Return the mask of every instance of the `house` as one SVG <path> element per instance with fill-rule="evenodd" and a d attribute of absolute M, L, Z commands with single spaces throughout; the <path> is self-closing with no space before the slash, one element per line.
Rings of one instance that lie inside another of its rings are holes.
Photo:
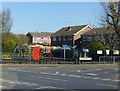
<path fill-rule="evenodd" d="M 77 45 L 78 46 L 79 46 L 80 40 L 82 35 L 87 32 L 91 31 L 93 28 L 88 25 L 80 25 L 76 26 L 70 26 L 61 28 L 61 29 L 54 33 L 51 37 L 51 45 L 54 46 L 58 46 L 67 45 L 72 47 Z"/>
<path fill-rule="evenodd" d="M 90 44 L 88 43 L 95 42 L 103 42 L 104 40 L 104 44 L 106 41 L 107 45 L 108 43 L 110 47 L 110 45 L 113 46 L 115 45 L 113 44 L 117 45 L 115 44 L 120 41 L 114 30 L 111 28 L 106 29 L 108 28 L 101 28 L 103 27 L 99 28 L 95 28 L 91 31 L 84 33 L 81 37 L 80 43 L 83 44 L 80 46 L 85 47 L 86 47 Z"/>
<path fill-rule="evenodd" d="M 39 32 L 41 33 L 37 32 L 28 32 L 26 36 L 28 37 L 28 44 L 37 44 L 35 43 L 44 44 L 44 43 L 50 45 L 51 45 L 51 40 L 50 36 L 54 33 L 50 32 Z"/>

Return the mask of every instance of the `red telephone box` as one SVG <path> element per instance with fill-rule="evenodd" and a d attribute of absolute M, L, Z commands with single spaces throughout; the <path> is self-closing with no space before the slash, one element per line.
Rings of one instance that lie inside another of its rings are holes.
<path fill-rule="evenodd" d="M 34 46 L 32 49 L 32 58 L 35 62 L 36 61 L 40 60 L 40 46 Z"/>

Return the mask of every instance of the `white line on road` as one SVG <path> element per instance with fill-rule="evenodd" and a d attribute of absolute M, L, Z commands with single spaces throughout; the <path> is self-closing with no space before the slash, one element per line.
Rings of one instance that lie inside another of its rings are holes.
<path fill-rule="evenodd" d="M 118 68 L 117 68 L 113 70 L 118 70 Z"/>
<path fill-rule="evenodd" d="M 66 74 L 61 74 L 61 76 L 66 76 Z"/>
<path fill-rule="evenodd" d="M 14 84 L 16 82 L 10 81 L 8 83 Z"/>
<path fill-rule="evenodd" d="M 113 80 L 111 81 L 118 82 L 120 81 L 120 80 Z"/>
<path fill-rule="evenodd" d="M 97 80 L 101 78 L 91 78 Z"/>
<path fill-rule="evenodd" d="M 118 82 L 120 80 L 116 80 L 106 79 L 102 79 L 95 77 L 97 78 L 91 77 L 86 77 L 78 75 L 74 75 L 62 74 L 58 72 L 54 73 L 40 72 L 41 74 L 48 75 L 54 75 L 58 76 L 56 75 L 60 76 L 73 77 L 80 78 L 81 77 L 85 78 L 89 78 L 97 80 L 110 81 Z M 96 76 L 98 74 L 90 73 L 85 73 L 88 75 L 92 76 Z M 52 80 L 59 80 L 61 79 L 59 79 L 47 78 Z M 31 71 L 27 71 L 17 70 L 18 71 L 26 72 L 30 72 Z M 44 77 L 36 77 L 37 78 L 42 78 Z M 60 81 L 68 81 L 66 80 L 62 80 Z M 31 77 L 35 77 L 35 76 L 29 76 Z M 32 72 L 35 73 L 39 73 L 37 72 Z M 96 70 L 100 70 L 102 69 L 98 69 Z M 105 73 L 107 73 L 106 71 Z M 44 78 L 45 80 L 46 78 Z"/>
<path fill-rule="evenodd" d="M 100 70 L 102 69 L 98 69 L 96 70 Z"/>
<path fill-rule="evenodd" d="M 0 88 L 5 88 L 5 86 L 0 86 Z"/>
<path fill-rule="evenodd" d="M 73 77 L 80 78 L 80 77 L 84 78 L 88 78 L 92 79 L 97 80 L 110 81 L 118 82 L 118 80 L 105 79 L 100 78 L 96 77 L 97 78 L 91 77 L 90 76 L 96 76 L 98 74 L 91 73 L 87 73 L 87 75 L 91 75 L 89 76 L 86 76 L 86 77 L 78 75 L 72 75 L 64 74 L 58 73 L 60 74 L 55 74 L 43 72 L 41 72 L 41 74 L 50 75 L 56 75 L 60 76 Z"/>
<path fill-rule="evenodd" d="M 68 81 L 66 80 L 59 79 L 51 78 L 43 78 L 46 79 L 51 80 L 62 81 Z"/>
<path fill-rule="evenodd" d="M 43 78 L 43 77 L 31 76 L 28 77 L 39 78 Z"/>
<path fill-rule="evenodd" d="M 45 79 L 50 80 L 62 81 L 66 81 L 68 80 L 57 79 L 53 78 L 49 78 L 41 77 L 34 76 L 30 76 L 28 77 L 37 78 L 41 78 Z"/>
<path fill-rule="evenodd" d="M 96 76 L 98 74 L 91 73 L 87 73 L 87 75 Z"/>
<path fill-rule="evenodd" d="M 4 80 L 3 78 L 3 81 L 11 84 L 17 84 L 21 85 L 24 84 L 22 85 L 33 86 L 38 86 L 38 84 L 31 83 L 23 82 L 16 81 Z"/>
<path fill-rule="evenodd" d="M 97 85 L 107 86 L 116 88 L 117 86 L 112 85 L 102 84 L 97 83 Z"/>
<path fill-rule="evenodd" d="M 51 86 L 42 86 L 38 88 L 34 88 L 37 89 L 62 89 L 64 88 L 60 88 Z"/>
<path fill-rule="evenodd" d="M 106 81 L 112 80 L 110 79 L 100 79 Z"/>
<path fill-rule="evenodd" d="M 85 78 L 93 78 L 91 77 L 82 77 Z"/>
<path fill-rule="evenodd" d="M 106 73 L 110 73 L 108 72 L 103 72 Z"/>

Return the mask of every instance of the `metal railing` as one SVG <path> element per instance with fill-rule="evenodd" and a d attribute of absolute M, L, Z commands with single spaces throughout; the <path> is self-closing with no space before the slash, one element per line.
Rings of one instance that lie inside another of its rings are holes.
<path fill-rule="evenodd" d="M 100 56 L 99 59 L 99 64 L 104 63 L 108 63 L 115 64 L 116 62 L 117 57 L 119 60 L 120 58 L 120 56 Z"/>

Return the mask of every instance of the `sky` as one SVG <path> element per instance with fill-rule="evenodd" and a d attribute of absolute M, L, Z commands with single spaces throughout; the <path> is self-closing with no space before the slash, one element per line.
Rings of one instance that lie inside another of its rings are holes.
<path fill-rule="evenodd" d="M 68 26 L 83 25 L 89 24 L 90 25 L 93 27 L 97 27 L 98 25 L 97 20 L 98 22 L 98 18 L 100 7 L 100 6 L 99 2 L 2 2 L 2 9 L 10 8 L 11 14 L 13 21 L 13 25 L 11 31 L 12 33 L 19 34 L 26 34 L 29 32 L 37 32 L 35 31 L 42 32 L 55 32 L 59 30 L 60 28 Z"/>

